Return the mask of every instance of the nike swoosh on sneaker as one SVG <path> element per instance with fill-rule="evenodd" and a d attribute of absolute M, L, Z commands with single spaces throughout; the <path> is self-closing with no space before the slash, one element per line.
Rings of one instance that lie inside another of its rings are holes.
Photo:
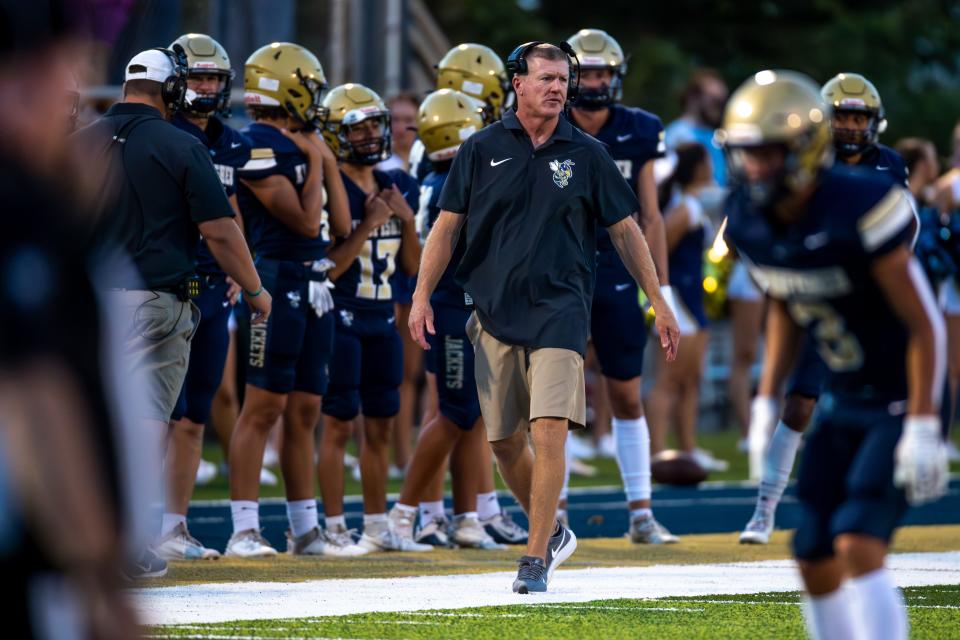
<path fill-rule="evenodd" d="M 495 162 L 492 158 L 490 161 L 490 165 L 491 167 L 495 167 L 506 162 L 513 159 L 511 158 L 513 157 L 509 157 L 502 160 L 496 161 Z"/>

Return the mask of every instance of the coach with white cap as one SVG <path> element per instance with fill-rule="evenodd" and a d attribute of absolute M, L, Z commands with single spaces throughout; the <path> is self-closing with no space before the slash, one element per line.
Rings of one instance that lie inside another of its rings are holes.
<path fill-rule="evenodd" d="M 265 322 L 271 310 L 271 295 L 264 291 L 230 204 L 204 145 L 195 137 L 173 126 L 167 119 L 184 105 L 187 95 L 186 59 L 183 50 L 152 49 L 138 54 L 127 64 L 122 101 L 112 106 L 102 118 L 74 135 L 76 153 L 90 165 L 104 164 L 106 179 L 98 211 L 97 245 L 106 252 L 122 255 L 135 269 L 112 269 L 99 280 L 120 319 L 114 325 L 125 334 L 125 364 L 130 376 L 139 377 L 150 392 L 138 416 L 152 427 L 145 437 L 164 436 L 187 369 L 190 343 L 199 312 L 189 299 L 199 293 L 199 281 L 193 269 L 201 233 L 218 263 L 243 289 L 254 314 L 254 322 Z"/>

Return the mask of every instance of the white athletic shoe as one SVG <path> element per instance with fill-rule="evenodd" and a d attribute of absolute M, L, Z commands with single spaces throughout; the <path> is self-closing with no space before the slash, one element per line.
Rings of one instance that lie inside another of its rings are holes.
<path fill-rule="evenodd" d="M 494 541 L 502 544 L 515 545 L 526 544 L 528 540 L 528 532 L 513 521 L 511 517 L 505 512 L 501 512 L 485 520 L 481 518 L 480 522 Z"/>
<path fill-rule="evenodd" d="M 433 550 L 433 546 L 416 542 L 411 538 L 405 538 L 398 535 L 393 531 L 388 523 L 377 523 L 379 524 L 366 526 L 358 545 L 371 552 L 386 551 L 424 552 Z"/>
<path fill-rule="evenodd" d="M 450 541 L 449 534 L 450 523 L 444 516 L 437 516 L 424 526 L 420 527 L 414 538 L 416 542 L 442 548 L 453 548 L 455 545 Z"/>
<path fill-rule="evenodd" d="M 395 465 L 391 464 L 388 469 L 388 479 L 393 480 L 399 480 L 405 477 L 406 470 Z"/>
<path fill-rule="evenodd" d="M 216 550 L 204 547 L 201 543 L 190 535 L 185 524 L 181 523 L 158 540 L 154 550 L 164 560 L 195 560 L 216 559 L 222 555 Z"/>
<path fill-rule="evenodd" d="M 726 472 L 729 468 L 729 463 L 725 460 L 714 457 L 710 451 L 698 448 L 693 451 L 692 455 L 696 462 L 705 470 L 709 472 Z"/>
<path fill-rule="evenodd" d="M 218 473 L 217 466 L 213 463 L 203 459 L 201 459 L 197 470 L 195 484 L 199 486 L 207 485 L 215 479 Z"/>
<path fill-rule="evenodd" d="M 275 473 L 265 467 L 262 467 L 260 473 L 260 486 L 276 486 L 278 483 L 278 479 Z"/>
<path fill-rule="evenodd" d="M 294 538 L 291 531 L 287 530 L 287 553 L 293 555 L 340 557 L 353 557 L 364 555 L 369 551 L 351 542 L 344 544 L 345 540 L 338 536 L 330 534 L 316 526 L 315 528 L 302 536 Z"/>
<path fill-rule="evenodd" d="M 609 433 L 602 436 L 597 444 L 597 455 L 604 458 L 615 459 L 617 454 L 616 443 L 612 433 Z"/>
<path fill-rule="evenodd" d="M 414 519 L 417 513 L 411 514 L 406 513 L 395 505 L 389 512 L 388 517 L 389 528 L 397 535 L 404 538 L 408 538 L 412 540 L 414 536 Z"/>
<path fill-rule="evenodd" d="M 450 540 L 459 547 L 492 550 L 505 550 L 507 546 L 496 542 L 486 531 L 477 518 L 460 515 L 454 517 L 450 530 Z"/>
<path fill-rule="evenodd" d="M 357 457 L 345 451 L 343 459 L 343 463 L 345 467 L 355 467 L 359 465 L 359 461 Z"/>
<path fill-rule="evenodd" d="M 773 510 L 758 505 L 752 517 L 741 534 L 739 540 L 740 544 L 768 544 L 771 535 L 774 529 L 775 518 L 775 514 Z"/>
<path fill-rule="evenodd" d="M 633 543 L 638 544 L 674 544 L 680 541 L 679 537 L 673 534 L 665 527 L 661 524 L 651 515 L 635 517 L 631 521 L 628 536 Z"/>
<path fill-rule="evenodd" d="M 570 461 L 570 474 L 585 477 L 594 477 L 597 473 L 596 467 L 588 464 L 577 458 L 572 458 Z"/>
<path fill-rule="evenodd" d="M 582 459 L 590 459 L 596 457 L 596 450 L 592 444 L 584 439 L 576 436 L 570 435 L 567 440 L 566 446 L 570 447 L 570 451 L 573 458 Z"/>
<path fill-rule="evenodd" d="M 268 557 L 277 555 L 277 551 L 264 539 L 259 531 L 254 529 L 248 529 L 233 534 L 228 542 L 224 555 L 228 557 L 251 558 Z"/>
<path fill-rule="evenodd" d="M 264 467 L 274 467 L 280 464 L 279 452 L 272 446 L 268 444 L 265 448 L 262 463 Z"/>

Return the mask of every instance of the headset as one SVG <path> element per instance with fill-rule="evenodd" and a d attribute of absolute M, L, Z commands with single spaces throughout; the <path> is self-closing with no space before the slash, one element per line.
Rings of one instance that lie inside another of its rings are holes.
<path fill-rule="evenodd" d="M 179 44 L 174 44 L 172 49 L 160 48 L 154 48 L 166 56 L 170 62 L 173 69 L 173 74 L 169 76 L 162 82 L 161 97 L 171 114 L 184 109 L 187 92 L 188 61 L 184 48 Z"/>
<path fill-rule="evenodd" d="M 577 96 L 579 91 L 580 63 L 575 51 L 568 42 L 563 41 L 558 44 L 542 41 L 532 41 L 518 46 L 509 54 L 505 65 L 508 75 L 511 79 L 515 75 L 526 75 L 528 71 L 528 64 L 526 58 L 527 53 L 536 46 L 543 44 L 550 44 L 558 48 L 568 56 L 568 80 L 567 103 L 572 102 Z"/>

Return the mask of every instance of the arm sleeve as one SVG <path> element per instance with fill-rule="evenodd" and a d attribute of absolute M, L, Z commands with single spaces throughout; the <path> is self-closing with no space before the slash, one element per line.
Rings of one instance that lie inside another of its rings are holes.
<path fill-rule="evenodd" d="M 594 216 L 599 224 L 605 227 L 610 226 L 640 210 L 638 198 L 633 190 L 624 179 L 609 152 L 605 147 L 601 147 L 594 156 L 594 170 L 591 177 L 593 210 Z"/>
<path fill-rule="evenodd" d="M 863 251 L 870 260 L 883 256 L 899 246 L 910 243 L 916 232 L 916 216 L 906 191 L 898 186 L 890 189 L 880 200 L 857 220 L 857 230 Z"/>
<path fill-rule="evenodd" d="M 476 162 L 475 158 L 476 153 L 472 138 L 468 138 L 460 148 L 453 162 L 439 199 L 439 208 L 455 213 L 467 214 L 471 194 L 472 184 Z"/>
<path fill-rule="evenodd" d="M 184 195 L 187 202 L 192 220 L 197 223 L 223 217 L 233 217 L 234 213 L 220 179 L 205 147 L 198 142 L 191 145 L 184 155 L 186 166 L 184 186 Z"/>

